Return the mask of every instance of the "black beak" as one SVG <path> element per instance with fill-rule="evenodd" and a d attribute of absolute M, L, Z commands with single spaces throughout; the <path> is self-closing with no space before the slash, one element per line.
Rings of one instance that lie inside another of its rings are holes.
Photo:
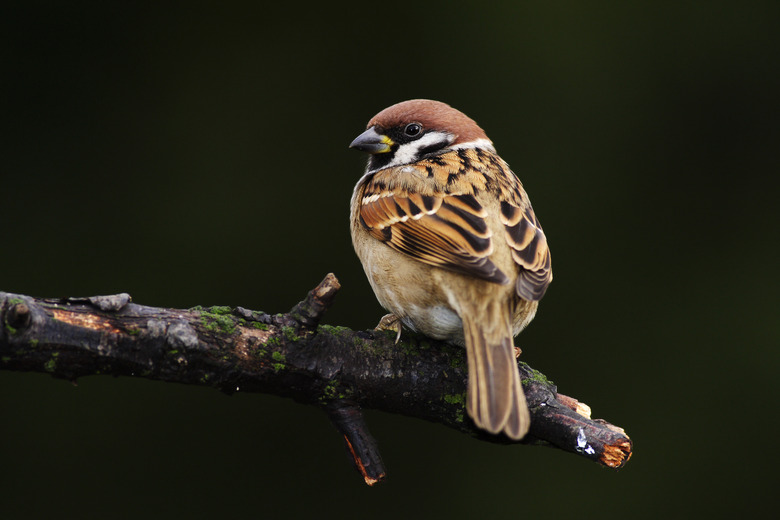
<path fill-rule="evenodd" d="M 388 136 L 378 133 L 373 126 L 353 140 L 349 147 L 360 151 L 372 154 L 376 154 L 389 152 L 394 143 Z"/>

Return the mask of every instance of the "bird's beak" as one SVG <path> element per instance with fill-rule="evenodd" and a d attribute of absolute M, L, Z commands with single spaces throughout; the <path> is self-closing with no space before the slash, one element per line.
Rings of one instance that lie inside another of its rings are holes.
<path fill-rule="evenodd" d="M 378 133 L 373 126 L 353 140 L 349 147 L 354 149 L 372 154 L 376 154 L 389 152 L 394 143 L 388 136 Z"/>

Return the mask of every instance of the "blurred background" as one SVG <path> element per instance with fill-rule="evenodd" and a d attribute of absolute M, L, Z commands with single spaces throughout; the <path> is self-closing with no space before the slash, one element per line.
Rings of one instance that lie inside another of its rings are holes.
<path fill-rule="evenodd" d="M 215 390 L 128 378 L 86 377 L 74 385 L 44 375 L 0 371 L 0 485 L 5 519 L 65 516 L 128 518 L 326 517 L 569 518 L 729 518 L 749 516 L 775 504 L 777 456 L 769 435 L 776 430 L 778 347 L 778 144 L 780 140 L 780 2 L 519 2 L 315 3 L 313 8 L 292 2 L 29 2 L 5 2 L 0 12 L 0 216 L 0 290 L 49 297 L 129 292 L 137 303 L 154 306 L 237 305 L 273 313 L 287 311 L 330 271 L 344 286 L 325 322 L 359 329 L 371 328 L 382 314 L 352 250 L 348 229 L 348 200 L 367 159 L 346 147 L 378 110 L 401 100 L 425 96 L 450 103 L 477 120 L 524 183 L 551 244 L 555 279 L 533 324 L 518 339 L 525 361 L 554 380 L 562 392 L 588 403 L 596 416 L 624 427 L 635 443 L 634 457 L 618 473 L 550 448 L 489 445 L 427 422 L 371 411 L 366 414 L 390 473 L 387 483 L 368 489 L 349 464 L 340 438 L 321 411 L 270 395 L 223 395 Z"/>

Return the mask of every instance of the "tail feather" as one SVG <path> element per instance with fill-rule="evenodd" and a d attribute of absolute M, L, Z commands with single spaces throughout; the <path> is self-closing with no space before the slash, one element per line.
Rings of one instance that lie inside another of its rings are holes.
<path fill-rule="evenodd" d="M 520 439 L 527 433 L 530 423 L 530 418 L 515 359 L 509 316 L 503 316 L 499 319 L 475 320 L 470 312 L 463 317 L 465 340 L 468 358 L 468 389 L 467 412 L 479 427 L 493 433 L 503 432 L 512 439 Z M 486 327 L 485 324 L 495 324 L 499 326 Z"/>
<path fill-rule="evenodd" d="M 511 410 L 504 429 L 505 433 L 511 438 L 517 440 L 522 439 L 528 431 L 530 426 L 530 416 L 522 385 L 516 363 L 514 359 L 514 352 L 512 348 L 512 363 L 514 370 L 513 387 L 511 391 L 514 399 L 514 404 L 511 406 Z"/>

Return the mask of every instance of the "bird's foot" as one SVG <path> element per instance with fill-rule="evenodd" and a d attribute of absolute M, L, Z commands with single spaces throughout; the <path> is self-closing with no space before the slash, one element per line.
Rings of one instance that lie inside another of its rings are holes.
<path fill-rule="evenodd" d="M 374 330 L 379 331 L 392 331 L 396 332 L 395 344 L 396 342 L 397 344 L 400 339 L 402 329 L 402 325 L 401 321 L 399 317 L 391 313 L 386 315 L 382 317 L 377 325 Z"/>

